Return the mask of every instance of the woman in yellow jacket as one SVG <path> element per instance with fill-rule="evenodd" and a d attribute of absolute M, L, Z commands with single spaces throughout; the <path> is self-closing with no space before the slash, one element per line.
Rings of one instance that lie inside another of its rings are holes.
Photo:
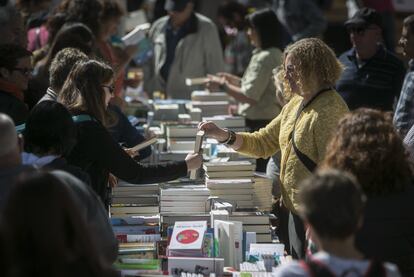
<path fill-rule="evenodd" d="M 289 222 L 286 222 L 282 228 L 288 228 L 289 238 L 280 238 L 290 245 L 290 251 L 294 258 L 301 258 L 304 254 L 304 239 L 305 235 L 303 224 L 297 215 L 299 185 L 301 181 L 310 176 L 312 171 L 323 158 L 326 150 L 327 143 L 339 120 L 348 110 L 347 106 L 341 97 L 333 88 L 342 71 L 342 66 L 337 59 L 333 51 L 321 40 L 314 38 L 301 40 L 287 47 L 284 53 L 282 69 L 280 75 L 284 83 L 285 91 L 290 100 L 283 108 L 280 114 L 264 128 L 252 133 L 237 133 L 224 129 L 219 128 L 212 122 L 201 122 L 199 128 L 206 131 L 208 136 L 228 145 L 239 152 L 255 157 L 268 157 L 281 150 L 281 170 L 280 174 L 282 198 L 283 205 L 289 210 Z"/>

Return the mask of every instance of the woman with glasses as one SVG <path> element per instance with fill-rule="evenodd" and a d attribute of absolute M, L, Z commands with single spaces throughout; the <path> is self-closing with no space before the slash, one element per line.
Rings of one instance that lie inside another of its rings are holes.
<path fill-rule="evenodd" d="M 297 214 L 298 204 L 299 183 L 310 175 L 318 163 L 323 159 L 327 143 L 339 119 L 349 110 L 340 96 L 333 88 L 342 71 L 342 67 L 332 50 L 321 40 L 314 38 L 301 40 L 287 47 L 284 53 L 283 62 L 281 73 L 284 83 L 284 92 L 290 96 L 290 100 L 283 108 L 280 114 L 265 127 L 253 133 L 237 133 L 217 127 L 213 122 L 201 122 L 199 128 L 206 131 L 207 135 L 216 139 L 220 142 L 228 145 L 239 152 L 253 157 L 268 157 L 281 150 L 281 165 L 280 176 L 282 200 L 281 202 L 288 212 L 288 222 L 281 222 L 281 227 L 288 229 L 289 236 L 279 238 L 289 246 L 290 253 L 296 258 L 302 258 L 304 254 L 304 244 L 305 234 L 303 224 Z"/>
<path fill-rule="evenodd" d="M 114 91 L 113 85 L 114 73 L 111 67 L 101 62 L 90 60 L 90 61 L 78 63 L 72 70 L 61 91 L 58 101 L 65 105 L 75 117 L 78 133 L 77 143 L 67 158 L 70 163 L 80 167 L 90 175 L 92 186 L 107 206 L 109 204 L 108 191 L 108 181 L 110 173 L 119 178 L 128 182 L 137 184 L 163 182 L 185 176 L 189 170 L 197 169 L 201 164 L 202 159 L 200 155 L 189 154 L 184 161 L 152 165 L 143 165 L 136 162 L 116 143 L 108 132 L 107 127 L 117 122 L 108 112 L 107 108 Z"/>
<path fill-rule="evenodd" d="M 218 73 L 218 76 L 209 76 L 210 84 L 219 84 L 223 86 L 226 92 L 238 102 L 238 113 L 244 115 L 246 119 L 246 126 L 252 131 L 256 131 L 265 126 L 276 116 L 280 113 L 281 107 L 277 100 L 275 92 L 275 87 L 272 78 L 272 70 L 281 64 L 282 55 L 281 51 L 277 48 L 278 41 L 278 37 L 274 35 L 274 29 L 278 22 L 276 14 L 271 9 L 262 9 L 246 17 L 248 27 L 247 33 L 252 44 L 255 48 L 253 51 L 253 55 L 245 72 L 242 78 L 236 76 L 228 73 Z M 266 160 L 259 159 L 257 162 L 257 171 L 265 171 L 266 165 Z"/>

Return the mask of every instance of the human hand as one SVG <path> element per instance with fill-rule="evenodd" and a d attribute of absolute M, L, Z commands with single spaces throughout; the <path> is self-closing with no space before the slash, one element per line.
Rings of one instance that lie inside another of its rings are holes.
<path fill-rule="evenodd" d="M 205 135 L 209 137 L 213 138 L 219 141 L 220 142 L 226 141 L 229 137 L 229 132 L 223 129 L 218 127 L 217 125 L 212 122 L 200 122 L 197 129 L 205 131 Z"/>
<path fill-rule="evenodd" d="M 225 83 L 225 79 L 221 77 L 209 74 L 207 76 L 208 81 L 206 83 L 206 89 L 210 91 L 218 91 L 220 90 L 220 86 L 224 84 Z"/>
<path fill-rule="evenodd" d="M 185 161 L 186 162 L 188 171 L 195 170 L 201 167 L 203 160 L 202 153 L 191 153 L 186 156 Z"/>
<path fill-rule="evenodd" d="M 118 178 L 112 174 L 110 173 L 109 175 L 108 182 L 111 188 L 117 187 L 118 183 Z"/>
<path fill-rule="evenodd" d="M 231 84 L 236 86 L 240 86 L 241 78 L 237 76 L 226 72 L 220 72 L 216 74 L 218 75 L 216 76 L 223 78 L 224 80 L 224 85 L 227 82 Z"/>
<path fill-rule="evenodd" d="M 139 156 L 139 151 L 136 151 L 131 148 L 124 148 L 124 151 L 132 158 L 137 157 L 135 156 Z"/>

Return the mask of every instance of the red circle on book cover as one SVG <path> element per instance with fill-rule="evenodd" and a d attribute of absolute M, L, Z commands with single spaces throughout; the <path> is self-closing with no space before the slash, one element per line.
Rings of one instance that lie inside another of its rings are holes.
<path fill-rule="evenodd" d="M 189 230 L 184 230 L 178 233 L 176 237 L 177 241 L 183 244 L 189 244 L 194 242 L 198 239 L 199 235 L 199 234 L 196 230 L 188 229 Z"/>

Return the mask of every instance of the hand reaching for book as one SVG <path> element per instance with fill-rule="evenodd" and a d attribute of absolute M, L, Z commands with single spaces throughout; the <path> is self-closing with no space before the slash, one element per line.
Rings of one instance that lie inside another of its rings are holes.
<path fill-rule="evenodd" d="M 201 152 L 197 154 L 195 153 L 191 153 L 186 156 L 185 161 L 187 165 L 187 170 L 189 171 L 197 169 L 201 167 L 203 159 L 202 154 Z"/>
<path fill-rule="evenodd" d="M 213 138 L 219 141 L 220 142 L 225 141 L 228 139 L 229 135 L 228 131 L 218 127 L 215 123 L 207 121 L 208 122 L 200 122 L 197 129 L 205 131 L 205 135 L 211 138 Z"/>

